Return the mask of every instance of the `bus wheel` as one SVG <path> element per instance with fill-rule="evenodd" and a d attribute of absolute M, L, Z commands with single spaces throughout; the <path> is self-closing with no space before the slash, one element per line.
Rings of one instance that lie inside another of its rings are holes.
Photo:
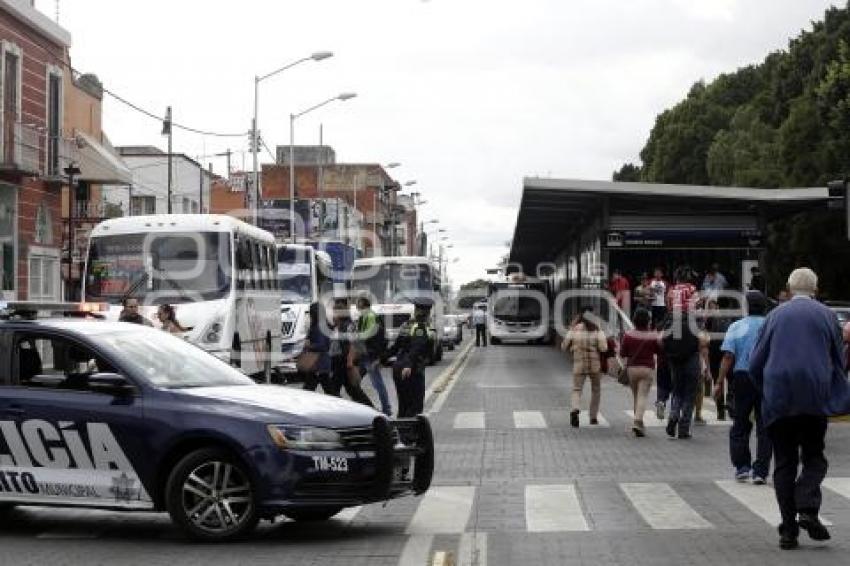
<path fill-rule="evenodd" d="M 238 334 L 235 334 L 233 340 L 231 350 L 230 361 L 230 365 L 237 368 L 241 368 L 241 344 L 240 339 Z"/>

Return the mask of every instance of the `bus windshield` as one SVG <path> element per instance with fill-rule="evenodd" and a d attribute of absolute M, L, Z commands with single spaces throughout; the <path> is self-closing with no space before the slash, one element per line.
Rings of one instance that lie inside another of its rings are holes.
<path fill-rule="evenodd" d="M 313 262 L 312 255 L 307 253 L 303 250 L 285 247 L 278 249 L 278 276 L 282 293 L 282 303 L 298 303 L 303 304 L 312 302 L 312 273 Z"/>
<path fill-rule="evenodd" d="M 494 294 L 492 311 L 494 318 L 512 322 L 520 322 L 539 321 L 542 317 L 542 305 L 538 298 L 528 293 L 543 292 L 542 286 L 528 285 L 513 285 L 503 284 L 491 286 Z"/>
<path fill-rule="evenodd" d="M 86 274 L 86 299 L 117 303 L 128 294 L 152 304 L 218 299 L 225 296 L 231 288 L 232 277 L 230 243 L 230 234 L 225 232 L 180 233 L 174 232 L 99 236 L 91 239 Z"/>
<path fill-rule="evenodd" d="M 353 291 L 370 293 L 379 302 L 411 302 L 417 297 L 426 296 L 430 297 L 433 291 L 433 278 L 430 266 L 425 264 L 385 264 L 380 266 L 372 265 L 355 266 L 353 273 Z"/>

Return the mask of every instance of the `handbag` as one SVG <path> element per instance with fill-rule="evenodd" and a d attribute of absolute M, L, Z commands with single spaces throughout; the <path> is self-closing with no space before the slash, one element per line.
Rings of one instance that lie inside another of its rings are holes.
<path fill-rule="evenodd" d="M 622 360 L 617 356 L 618 364 L 618 368 L 616 376 L 618 383 L 624 386 L 630 385 L 630 380 L 628 376 L 628 369 L 627 365 L 623 364 Z"/>
<path fill-rule="evenodd" d="M 313 372 L 318 363 L 320 354 L 319 352 L 306 351 L 299 356 L 296 362 L 296 368 L 298 372 L 305 373 L 309 373 Z"/>

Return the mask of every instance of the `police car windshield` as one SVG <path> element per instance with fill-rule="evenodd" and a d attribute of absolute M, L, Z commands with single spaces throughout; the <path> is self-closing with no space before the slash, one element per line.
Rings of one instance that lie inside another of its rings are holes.
<path fill-rule="evenodd" d="M 198 348 L 168 333 L 151 329 L 140 329 L 96 335 L 96 339 L 114 351 L 115 355 L 154 386 L 169 389 L 239 385 L 253 385 L 252 380 L 230 366 Z"/>

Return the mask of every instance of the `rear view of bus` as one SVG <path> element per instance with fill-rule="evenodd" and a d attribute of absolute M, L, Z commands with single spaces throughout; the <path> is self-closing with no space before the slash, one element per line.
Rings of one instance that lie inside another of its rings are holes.
<path fill-rule="evenodd" d="M 527 277 L 521 274 L 510 274 L 500 281 L 492 282 L 489 287 L 488 312 L 488 328 L 492 344 L 499 344 L 504 341 L 513 341 L 529 343 L 547 343 L 552 339 L 551 310 L 547 283 L 539 279 Z"/>
<path fill-rule="evenodd" d="M 99 224 L 91 233 L 83 290 L 86 300 L 110 303 L 107 319 L 118 320 L 125 298 L 135 298 L 140 306 L 139 313 L 156 327 L 160 326 L 156 313 L 160 305 L 169 304 L 174 307 L 177 321 L 185 330 L 182 334 L 186 340 L 246 372 L 268 382 L 279 361 L 280 344 L 279 299 L 276 258 L 273 238 L 269 233 L 228 216 L 210 215 L 153 215 L 110 219 Z"/>
<path fill-rule="evenodd" d="M 431 310 L 431 326 L 438 333 L 432 360 L 441 361 L 443 352 L 442 343 L 444 330 L 443 315 L 444 303 L 440 294 L 441 288 L 438 272 L 435 267 L 427 258 L 418 256 L 408 257 L 379 257 L 358 259 L 354 263 L 351 280 L 352 294 L 355 298 L 363 294 L 371 299 L 373 311 L 384 319 L 388 343 L 394 342 L 402 325 L 413 316 L 414 307 L 413 302 L 415 298 L 427 298 L 435 301 L 435 306 Z"/>

